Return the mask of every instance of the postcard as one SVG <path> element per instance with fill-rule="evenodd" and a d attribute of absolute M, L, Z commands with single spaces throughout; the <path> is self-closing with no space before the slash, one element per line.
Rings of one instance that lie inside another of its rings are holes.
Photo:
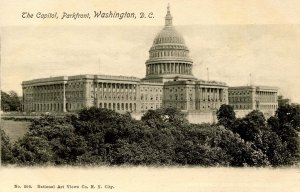
<path fill-rule="evenodd" d="M 243 191 L 251 192 L 262 191 L 300 191 L 299 148 L 299 122 L 300 90 L 298 85 L 300 66 L 300 2 L 292 0 L 284 2 L 263 0 L 191 1 L 168 0 L 139 1 L 103 0 L 46 0 L 40 1 L 2 0 L 0 4 L 1 123 L 2 153 L 0 191 L 27 192 L 78 192 L 190 191 L 196 192 Z M 292 114 L 283 110 L 294 110 Z M 286 132 L 280 132 L 280 128 L 285 128 Z"/>

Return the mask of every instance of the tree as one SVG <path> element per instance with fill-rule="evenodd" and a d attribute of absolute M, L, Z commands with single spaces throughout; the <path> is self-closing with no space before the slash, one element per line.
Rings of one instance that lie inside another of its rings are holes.
<path fill-rule="evenodd" d="M 285 105 L 281 106 L 276 110 L 275 117 L 277 117 L 281 126 L 282 125 L 289 123 L 292 127 L 297 130 L 300 130 L 300 113 L 299 108 L 298 108 L 295 106 L 288 105 Z"/>
<path fill-rule="evenodd" d="M 9 111 L 11 110 L 10 103 L 10 96 L 6 93 L 2 91 L 1 92 L 1 110 L 5 111 Z"/>
<path fill-rule="evenodd" d="M 1 161 L 3 164 L 7 164 L 15 162 L 14 161 L 14 160 L 12 152 L 12 145 L 11 145 L 9 137 L 8 137 L 4 131 L 5 130 L 0 130 L 1 136 Z"/>
<path fill-rule="evenodd" d="M 60 118 L 49 115 L 45 115 L 40 118 L 32 123 L 29 129 L 28 137 L 40 137 L 44 139 L 48 142 L 50 148 L 53 153 L 53 159 L 52 159 L 55 164 L 72 164 L 76 163 L 77 158 L 87 152 L 87 145 L 85 139 L 81 136 L 76 134 L 73 125 L 69 122 L 67 118 Z"/>
<path fill-rule="evenodd" d="M 243 139 L 246 141 L 249 141 L 254 142 L 257 138 L 261 137 L 262 132 L 264 129 L 268 129 L 266 127 L 266 121 L 264 116 L 262 112 L 255 110 L 254 110 L 241 119 L 237 119 L 234 125 L 233 126 L 233 132 L 238 133 L 241 137 Z"/>
<path fill-rule="evenodd" d="M 233 125 L 236 119 L 235 113 L 232 107 L 232 106 L 224 104 L 223 103 L 217 112 L 218 123 L 226 128 L 232 129 L 232 125 Z"/>
<path fill-rule="evenodd" d="M 272 131 L 276 133 L 286 147 L 287 154 L 285 154 L 284 164 L 293 164 L 299 161 L 300 157 L 300 149 L 299 136 L 297 132 L 298 129 L 299 131 L 299 113 L 295 107 L 288 105 L 283 105 L 285 106 L 280 106 L 277 110 L 274 117 L 269 118 L 268 120 L 268 124 Z"/>
<path fill-rule="evenodd" d="M 164 126 L 165 123 L 164 116 L 161 110 L 149 110 L 142 116 L 141 120 L 146 123 L 146 124 L 152 128 L 159 128 L 163 126 Z"/>
<path fill-rule="evenodd" d="M 19 111 L 21 108 L 21 104 L 18 94 L 14 91 L 10 91 L 9 93 L 10 99 L 11 111 Z"/>
<path fill-rule="evenodd" d="M 175 126 L 179 127 L 180 126 L 184 126 L 188 124 L 188 122 L 184 115 L 181 111 L 176 108 L 172 107 L 164 107 L 166 108 L 162 108 L 154 110 L 149 110 L 143 115 L 141 119 L 142 121 L 147 123 L 150 127 L 157 128 L 163 128 L 171 126 Z"/>
<path fill-rule="evenodd" d="M 4 111 L 19 111 L 21 107 L 21 103 L 17 94 L 15 91 L 10 91 L 8 94 L 2 91 L 1 92 L 1 109 Z"/>
<path fill-rule="evenodd" d="M 212 133 L 211 135 L 210 142 L 212 146 L 221 148 L 222 150 L 226 155 L 227 156 L 220 156 L 220 159 L 223 158 L 225 162 L 227 158 L 227 160 L 231 166 L 242 166 L 246 165 L 251 166 L 264 166 L 269 164 L 269 162 L 266 155 L 260 149 L 254 148 L 251 142 L 244 141 L 239 135 L 240 134 L 235 134 L 230 130 L 226 129 L 222 127 L 216 127 L 212 129 Z"/>
<path fill-rule="evenodd" d="M 280 166 L 290 164 L 288 163 L 289 153 L 287 149 L 287 146 L 285 142 L 282 142 L 281 138 L 274 132 L 267 130 L 262 133 L 262 137 L 258 140 L 255 142 L 255 146 L 263 151 L 267 156 L 269 161 L 272 166 Z"/>
<path fill-rule="evenodd" d="M 44 138 L 36 136 L 32 136 L 28 134 L 26 134 L 23 138 L 16 143 L 13 149 L 13 153 L 17 163 L 23 165 L 40 165 L 51 164 L 54 155 L 51 149 L 51 147 L 48 141 Z"/>

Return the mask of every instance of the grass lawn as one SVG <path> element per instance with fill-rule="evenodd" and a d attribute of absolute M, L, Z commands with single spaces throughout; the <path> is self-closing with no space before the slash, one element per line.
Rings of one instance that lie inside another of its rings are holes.
<path fill-rule="evenodd" d="M 11 142 L 13 143 L 23 136 L 28 130 L 28 128 L 31 122 L 21 121 L 5 120 L 1 119 L 1 129 L 3 129 L 10 138 Z"/>

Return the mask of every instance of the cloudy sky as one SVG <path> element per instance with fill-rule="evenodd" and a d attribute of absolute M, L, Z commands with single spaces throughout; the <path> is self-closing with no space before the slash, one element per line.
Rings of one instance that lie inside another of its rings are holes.
<path fill-rule="evenodd" d="M 145 62 L 148 58 L 148 51 L 156 34 L 160 31 L 164 23 L 164 16 L 166 12 L 165 1 L 154 1 L 153 5 L 146 6 L 138 3 L 136 9 L 130 0 L 127 9 L 118 6 L 117 10 L 141 10 L 154 13 L 155 17 L 152 21 L 146 18 L 145 22 L 137 21 L 127 21 L 105 20 L 106 24 L 58 23 L 42 23 L 36 20 L 32 23 L 26 23 L 14 22 L 14 17 L 7 17 L 14 25 L 8 25 L 6 21 L 2 21 L 1 36 L 1 83 L 3 91 L 14 90 L 21 94 L 21 81 L 52 76 L 86 74 L 105 74 L 134 76 L 142 78 L 145 74 Z M 270 19 L 265 12 L 271 9 L 267 5 L 265 11 L 259 6 L 246 14 L 241 12 L 238 6 L 245 7 L 241 5 L 234 5 L 232 9 L 239 11 L 227 13 L 224 8 L 217 9 L 220 3 L 213 9 L 216 14 L 211 11 L 211 5 L 197 3 L 193 1 L 184 7 L 178 2 L 171 4 L 171 11 L 177 30 L 181 32 L 184 37 L 194 63 L 193 73 L 198 78 L 206 80 L 207 76 L 206 68 L 209 68 L 210 80 L 224 81 L 230 86 L 245 85 L 249 84 L 249 76 L 251 72 L 252 84 L 276 86 L 280 87 L 280 93 L 296 102 L 300 102 L 300 89 L 298 84 L 300 68 L 300 26 L 296 21 L 287 23 L 285 19 L 294 19 L 293 12 L 273 12 L 275 20 Z M 201 16 L 200 10 L 206 10 L 211 17 L 206 20 Z M 100 10 L 99 5 L 89 5 L 85 10 L 93 11 L 95 7 Z M 253 17 L 263 16 L 266 15 L 257 23 L 253 23 Z M 102 9 L 108 10 L 114 5 L 108 5 Z M 238 14 L 243 18 L 236 18 L 231 15 Z M 286 10 L 293 10 L 289 6 Z M 248 22 L 243 23 L 246 17 Z M 194 9 L 197 4 L 198 9 Z"/>

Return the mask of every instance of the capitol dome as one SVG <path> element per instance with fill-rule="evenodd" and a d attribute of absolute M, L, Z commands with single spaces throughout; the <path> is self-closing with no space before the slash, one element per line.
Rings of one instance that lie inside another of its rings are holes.
<path fill-rule="evenodd" d="M 172 26 L 166 26 L 157 34 L 153 42 L 153 45 L 162 44 L 181 44 L 185 45 L 184 39 L 182 35 Z"/>
<path fill-rule="evenodd" d="M 173 19 L 170 12 L 170 8 L 168 5 L 167 13 L 165 19 L 165 25 L 163 29 L 157 34 L 149 51 L 149 58 L 146 62 L 146 79 L 159 79 L 163 78 L 172 79 L 180 77 L 186 79 L 195 78 L 192 74 L 192 66 L 193 62 L 189 57 L 189 51 L 185 43 L 183 36 L 177 31 L 173 25 Z"/>

